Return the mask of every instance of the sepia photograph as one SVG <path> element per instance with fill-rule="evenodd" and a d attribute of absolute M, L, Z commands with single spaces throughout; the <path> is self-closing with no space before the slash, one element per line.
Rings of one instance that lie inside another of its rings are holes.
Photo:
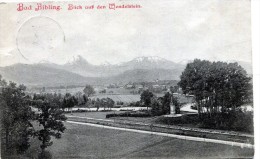
<path fill-rule="evenodd" d="M 1 159 L 71 159 L 179 159 L 186 158 L 199 159 L 254 158 L 255 149 L 253 85 L 251 11 L 251 0 L 245 0 L 114 0 L 92 0 L 76 1 L 0 2 L 0 85 Z"/>

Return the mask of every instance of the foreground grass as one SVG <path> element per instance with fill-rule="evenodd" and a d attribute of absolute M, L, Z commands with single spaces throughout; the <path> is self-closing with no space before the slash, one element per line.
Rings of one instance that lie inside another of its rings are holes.
<path fill-rule="evenodd" d="M 252 158 L 254 151 L 253 149 L 235 147 L 210 143 L 188 141 L 165 137 L 160 136 L 143 134 L 116 130 L 105 129 L 87 126 L 65 123 L 67 129 L 62 138 L 58 140 L 54 140 L 54 144 L 47 149 L 52 156 L 53 159 L 60 158 L 92 158 L 96 159 L 105 158 L 239 158 Z M 36 139 L 32 140 L 32 145 L 30 149 L 24 157 L 32 158 L 36 158 L 39 147 L 39 143 Z"/>

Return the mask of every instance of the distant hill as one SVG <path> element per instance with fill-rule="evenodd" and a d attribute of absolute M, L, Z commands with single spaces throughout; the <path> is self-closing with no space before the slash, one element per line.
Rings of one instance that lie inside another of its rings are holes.
<path fill-rule="evenodd" d="M 140 82 L 145 81 L 149 82 L 157 80 L 157 79 L 162 80 L 179 80 L 179 77 L 181 73 L 181 71 L 177 69 L 176 70 L 174 69 L 132 69 L 134 70 L 129 70 L 119 75 L 118 75 L 107 79 L 112 82 L 115 81 L 123 83 L 134 82 Z"/>
<path fill-rule="evenodd" d="M 126 83 L 130 82 L 153 81 L 158 79 L 161 80 L 175 80 L 179 78 L 180 72 L 174 70 L 158 69 L 151 69 L 153 70 L 145 69 L 139 69 L 129 70 L 122 73 L 118 75 L 107 77 L 86 77 L 67 71 L 60 69 L 38 65 L 16 64 L 8 67 L 0 68 L 0 74 L 6 79 L 18 83 L 33 86 L 46 86 L 69 85 L 75 85 L 75 84 L 79 85 L 92 84 L 96 85 L 114 83 Z"/>
<path fill-rule="evenodd" d="M 88 83 L 88 82 L 92 83 L 96 80 L 89 78 L 87 78 L 77 74 L 60 69 L 57 69 L 52 67 L 48 67 L 36 64 L 32 65 L 24 64 L 16 64 L 14 65 L 0 68 L 0 73 L 5 79 L 16 82 L 21 84 L 30 85 L 50 85 L 48 86 L 54 85 L 75 84 Z"/>
<path fill-rule="evenodd" d="M 93 65 L 91 64 L 85 59 L 81 56 L 76 56 L 78 57 L 73 57 L 73 59 L 63 65 L 59 65 L 46 62 L 45 63 L 41 63 L 41 65 L 61 69 L 81 75 L 87 77 L 109 77 L 121 74 L 125 72 L 126 71 L 138 69 L 144 69 L 148 70 L 155 69 L 175 69 L 183 70 L 185 65 L 178 64 L 168 60 L 158 57 L 154 56 L 144 57 L 139 57 L 134 59 L 130 61 L 119 64 L 112 65 L 112 64 L 107 63 L 103 65 Z"/>
<path fill-rule="evenodd" d="M 186 65 L 189 61 L 184 61 L 177 63 L 158 57 L 153 56 L 147 57 L 139 57 L 134 59 L 130 61 L 119 64 L 113 65 L 107 63 L 103 65 L 93 65 L 91 64 L 81 56 L 77 56 L 68 62 L 63 65 L 54 64 L 46 61 L 36 64 L 17 64 L 9 66 L 4 67 L 0 67 L 0 73 L 5 79 L 13 81 L 18 83 L 22 83 L 28 85 L 46 86 L 69 85 L 78 85 L 93 84 L 97 85 L 115 83 L 121 83 L 136 82 L 160 80 L 178 80 L 183 70 L 185 69 Z M 249 75 L 252 74 L 252 68 L 250 63 L 238 61 L 241 66 L 246 69 Z M 234 60 L 229 62 L 235 62 Z"/>

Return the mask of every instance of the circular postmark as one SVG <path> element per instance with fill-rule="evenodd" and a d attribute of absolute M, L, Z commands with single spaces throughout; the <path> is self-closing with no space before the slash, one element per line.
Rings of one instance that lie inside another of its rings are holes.
<path fill-rule="evenodd" d="M 51 56 L 54 52 L 55 54 L 55 49 L 62 46 L 62 45 L 65 41 L 65 35 L 63 30 L 58 22 L 53 19 L 49 17 L 43 16 L 38 16 L 30 18 L 22 24 L 18 31 L 16 38 L 16 43 L 17 49 L 23 58 L 30 62 L 40 62 L 38 61 L 44 60 Z"/>

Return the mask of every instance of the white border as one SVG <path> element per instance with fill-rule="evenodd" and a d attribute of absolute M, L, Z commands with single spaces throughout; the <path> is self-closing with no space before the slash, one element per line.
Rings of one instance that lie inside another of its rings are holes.
<path fill-rule="evenodd" d="M 254 105 L 255 121 L 254 119 L 255 125 L 254 123 L 255 129 L 255 158 L 260 158 L 260 156 L 257 150 L 260 149 L 259 145 L 260 143 L 260 136 L 259 138 L 260 130 L 260 124 L 258 127 L 257 121 L 259 121 L 260 119 L 260 107 L 259 109 L 260 103 L 260 82 L 259 84 L 260 78 L 260 57 L 259 55 L 260 51 L 259 47 L 260 41 L 260 34 L 259 30 L 260 26 L 259 24 L 260 16 L 260 0 L 250 0 L 252 1 L 251 5 L 252 11 L 252 48 L 253 68 L 253 73 L 254 93 Z M 36 2 L 36 0 L 0 0 L 0 3 L 5 2 Z M 41 1 L 54 1 L 52 0 L 37 0 L 38 2 Z M 64 0 L 67 1 L 80 1 L 78 0 Z M 54 0 L 57 1 L 65 1 L 63 0 Z M 82 1 L 89 1 L 87 0 L 79 0 Z M 99 0 L 95 0 L 93 1 L 97 1 Z"/>
<path fill-rule="evenodd" d="M 259 116 L 260 111 L 259 107 L 260 99 L 259 101 L 260 95 L 260 87 L 259 83 L 260 79 L 260 55 L 259 57 L 260 50 L 259 52 L 260 34 L 259 30 L 260 26 L 259 24 L 260 14 L 260 1 L 258 0 L 252 0 L 251 6 L 252 18 L 252 48 L 253 68 L 253 75 L 254 95 L 254 112 L 255 116 L 254 120 L 255 136 L 255 157 L 253 158 L 260 158 L 260 154 L 258 150 L 260 149 L 259 145 L 260 143 L 260 137 L 259 139 L 260 131 L 260 127 L 257 123 L 260 119 L 260 114 Z"/>

